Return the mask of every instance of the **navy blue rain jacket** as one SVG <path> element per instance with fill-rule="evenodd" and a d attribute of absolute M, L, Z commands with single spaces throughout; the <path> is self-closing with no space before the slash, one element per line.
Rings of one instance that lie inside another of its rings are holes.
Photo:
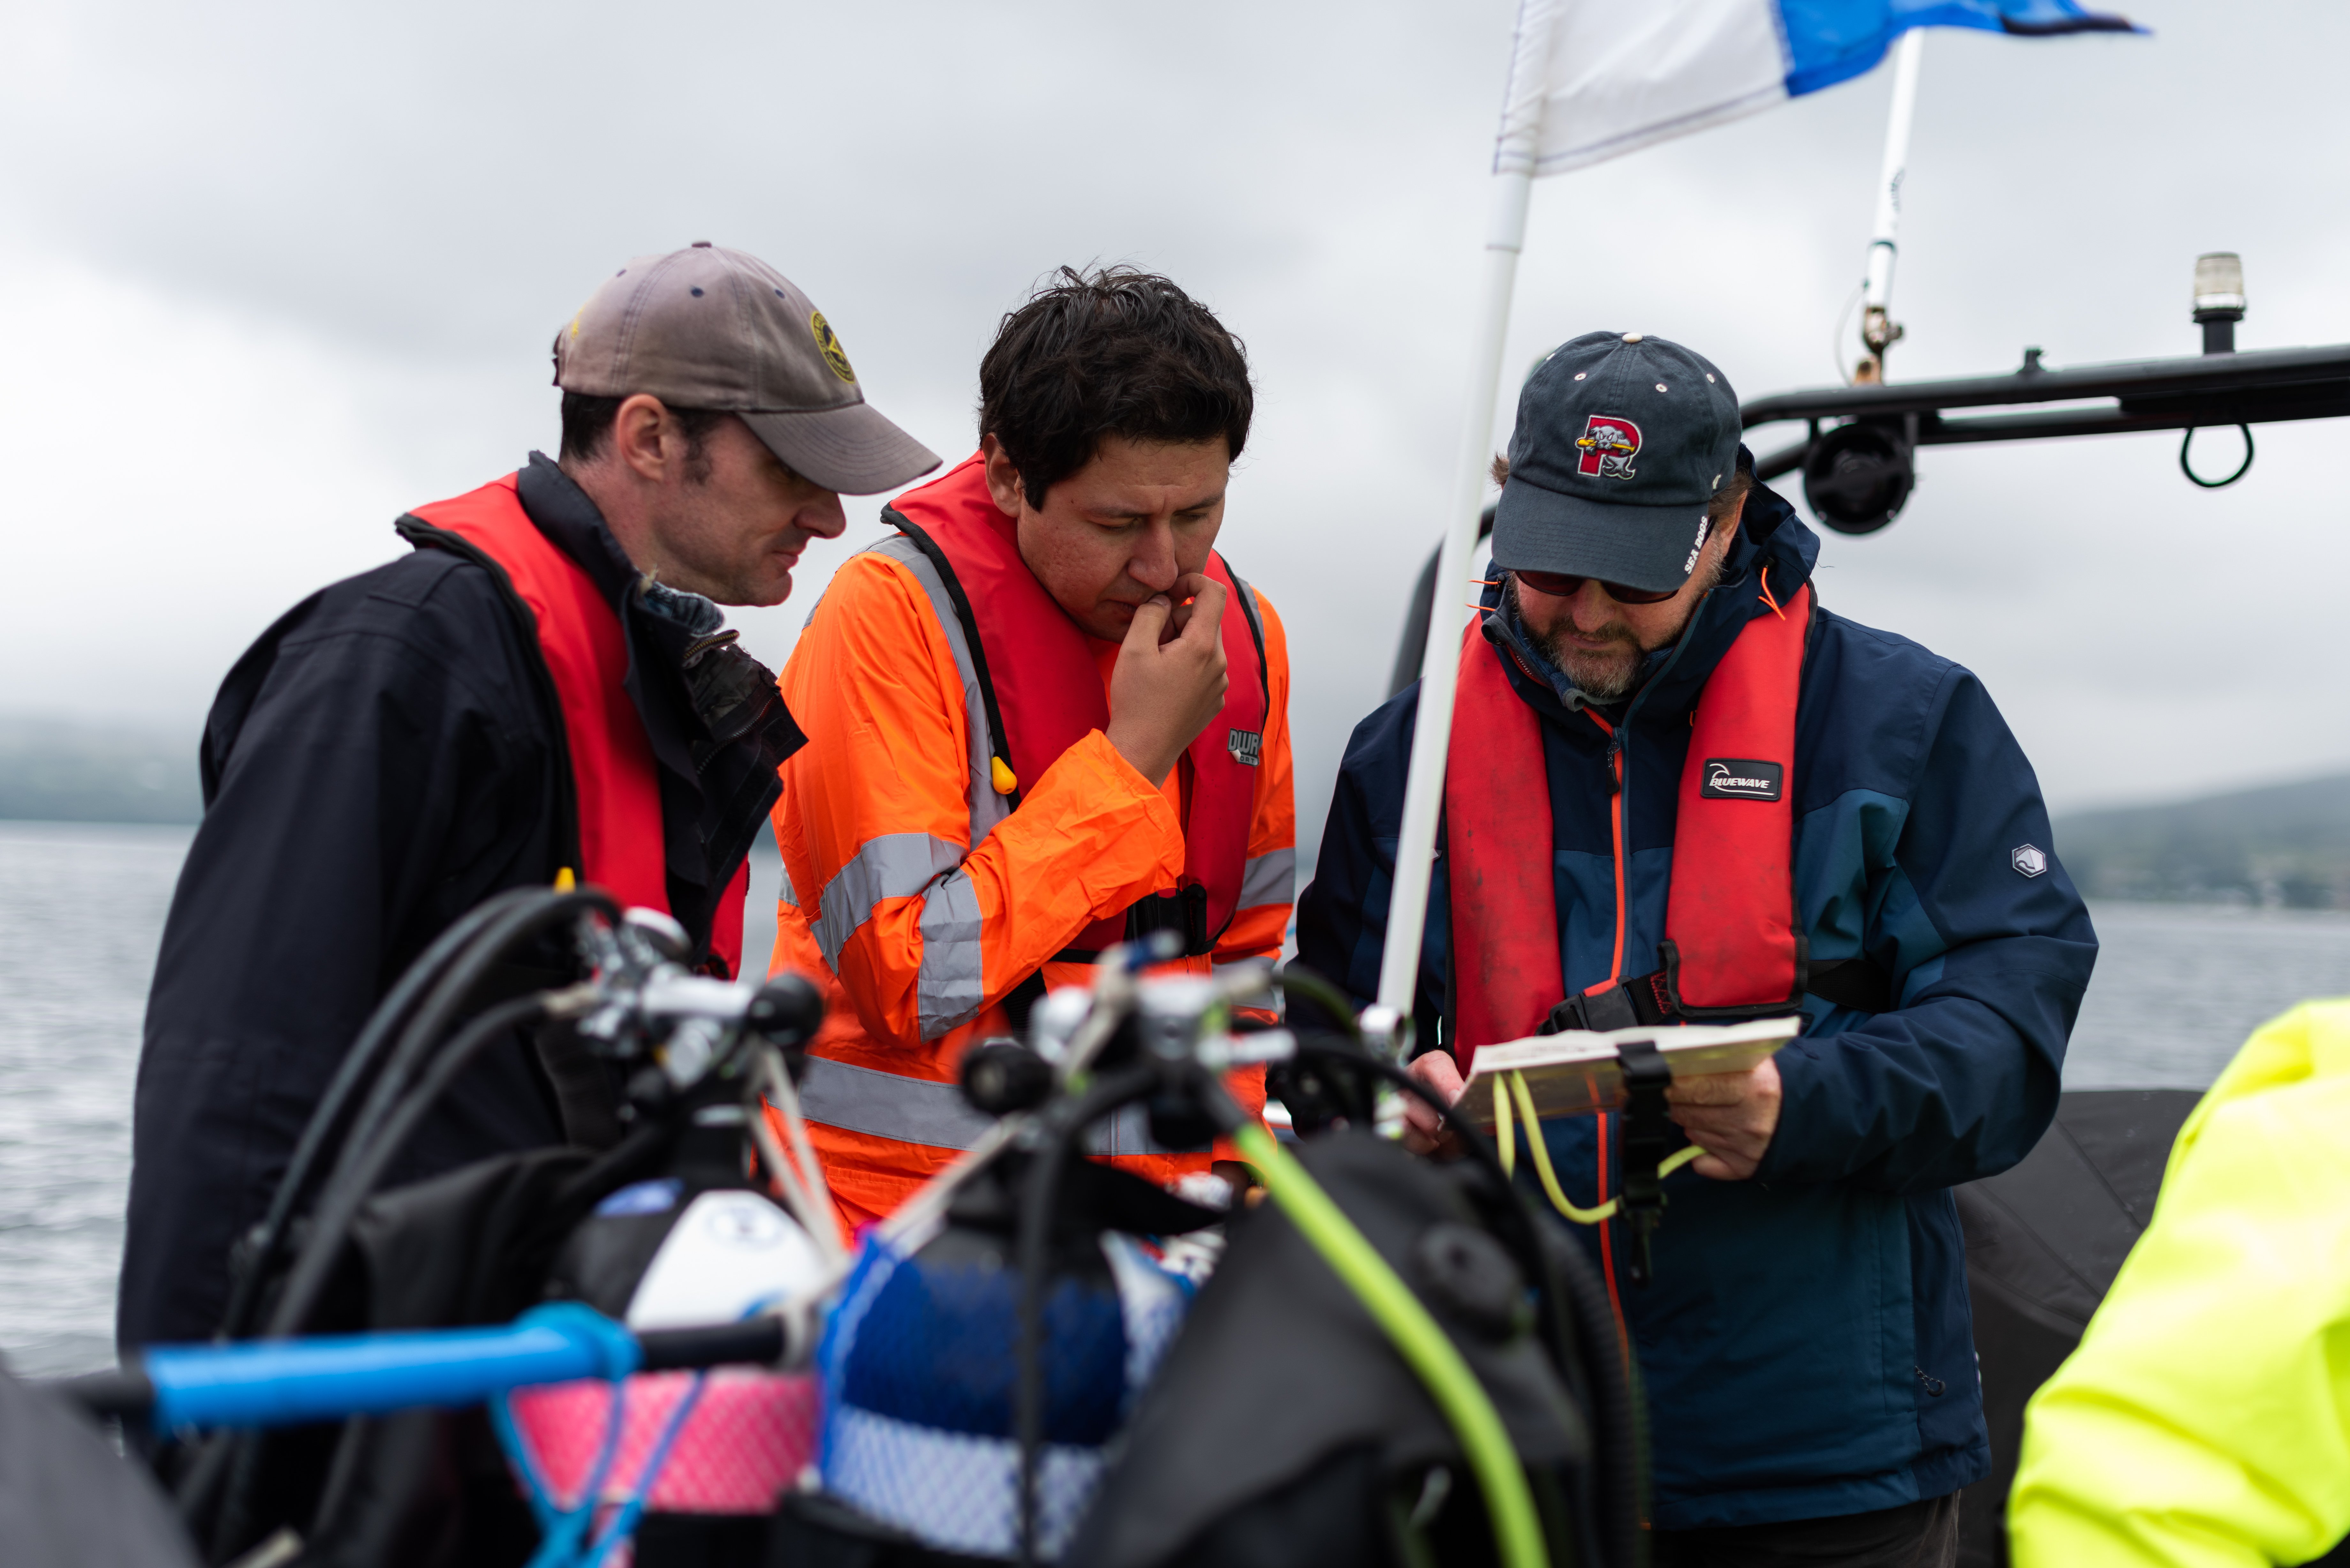
<path fill-rule="evenodd" d="M 1652 1402 L 1655 1525 L 1679 1530 L 1842 1515 L 1943 1496 L 1983 1476 L 1990 1468 L 1953 1186 L 2002 1171 L 2023 1158 L 2054 1116 L 2065 1044 L 2096 953 L 2088 911 L 2051 849 L 2050 827 L 2033 770 L 1978 679 L 1914 643 L 1818 609 L 1801 686 L 1794 769 L 1796 898 L 1814 962 L 1866 955 L 1892 977 L 1895 1009 L 1873 1015 L 1806 998 L 1807 1033 L 1778 1054 L 1784 1096 L 1778 1129 L 1753 1179 L 1717 1183 L 1685 1169 L 1668 1179 L 1652 1285 L 1617 1283 Z M 1578 991 L 1608 977 L 1616 919 L 1608 750 L 1623 746 L 1627 806 L 1627 975 L 1659 968 L 1680 775 L 1703 683 L 1749 618 L 1772 613 L 1757 588 L 1762 571 L 1781 602 L 1810 577 L 1820 543 L 1782 498 L 1757 485 L 1723 574 L 1678 644 L 1649 658 L 1645 683 L 1610 713 L 1617 740 L 1547 685 L 1504 660 L 1514 690 L 1542 715 L 1565 987 Z M 1351 740 L 1297 929 L 1301 960 L 1364 1000 L 1375 994 L 1419 691 L 1414 685 L 1364 720 Z M 1447 1010 L 1448 868 L 1438 857 L 1422 955 L 1419 1039 L 1428 1043 Z M 1568 1198 L 1596 1200 L 1597 1117 L 1545 1123 L 1543 1132 Z M 1547 671 L 1489 591 L 1486 635 Z"/>

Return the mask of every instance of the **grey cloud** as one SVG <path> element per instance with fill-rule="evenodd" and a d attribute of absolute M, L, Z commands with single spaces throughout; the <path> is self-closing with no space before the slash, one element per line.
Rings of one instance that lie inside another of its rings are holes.
<path fill-rule="evenodd" d="M 968 449 L 975 364 L 999 315 L 1056 264 L 1120 258 L 1170 270 L 1250 341 L 1263 410 L 1234 494 L 1228 553 L 1282 607 L 1294 639 L 1302 824 L 1313 836 L 1347 731 L 1379 699 L 1408 584 L 1438 530 L 1454 445 L 1489 153 L 1513 6 L 990 5 L 400 7 L 84 5 L 0 21 L 0 245 L 304 344 L 369 474 L 347 493 L 319 472 L 314 508 L 356 539 L 337 560 L 391 550 L 376 512 L 469 486 L 553 439 L 546 342 L 595 283 L 624 256 L 708 237 L 767 255 L 824 306 L 878 402 L 941 453 Z M 2156 36 L 2033 42 L 1937 32 L 1929 41 L 1903 234 L 1896 375 L 1993 372 L 2036 342 L 2058 363 L 2191 350 L 2186 279 L 2196 251 L 2243 250 L 2252 295 L 2248 346 L 2350 338 L 2340 271 L 2347 125 L 2329 111 L 2350 17 L 2320 3 L 2202 7 L 2132 4 Z M 2334 425 L 2264 431 L 2253 477 L 2220 496 L 2189 489 L 2163 437 L 1927 456 L 1917 502 L 1888 534 L 1826 545 L 1825 602 L 1922 639 L 1984 673 L 2061 802 L 2168 793 L 2350 756 L 2328 583 L 2349 564 Z M 1829 330 L 1859 271 L 1884 108 L 1883 73 L 1762 116 L 1539 186 L 1508 363 L 1596 325 L 1665 333 L 1709 352 L 1748 396 L 1830 379 Z M 281 505 L 182 622 L 135 560 L 119 570 L 116 598 L 140 611 L 104 645 L 18 681 L 19 701 L 84 704 L 90 691 L 166 690 L 190 706 L 325 558 Z M 241 510 L 226 474 L 286 463 L 265 419 L 221 423 L 186 505 L 191 525 L 223 525 Z M 814 556 L 794 604 L 743 618 L 753 647 L 779 659 L 838 547 Z M 19 464 L 77 421 L 0 436 Z M 77 499 L 78 526 L 105 529 L 116 504 L 102 487 Z M 172 388 L 172 418 L 209 421 L 200 388 Z M 0 506 L 29 522 L 35 491 L 20 474 Z"/>

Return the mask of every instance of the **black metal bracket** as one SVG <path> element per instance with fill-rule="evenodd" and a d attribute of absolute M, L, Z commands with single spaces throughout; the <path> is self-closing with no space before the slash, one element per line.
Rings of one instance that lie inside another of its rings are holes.
<path fill-rule="evenodd" d="M 1799 420 L 1810 424 L 1804 440 L 1757 457 L 1756 476 L 1765 481 L 1798 470 L 1828 421 L 1900 421 L 1916 417 L 1915 445 L 1931 446 L 2272 422 L 2350 416 L 2350 346 L 2231 352 L 2046 369 L 2033 352 L 2022 368 L 2008 375 L 1824 389 L 1763 397 L 1742 406 L 1743 428 Z M 1957 418 L 1948 410 L 2095 400 L 2103 405 Z"/>

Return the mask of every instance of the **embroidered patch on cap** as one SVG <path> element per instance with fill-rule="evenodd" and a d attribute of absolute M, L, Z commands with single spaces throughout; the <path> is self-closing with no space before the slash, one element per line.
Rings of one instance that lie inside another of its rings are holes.
<path fill-rule="evenodd" d="M 1622 417 L 1593 414 L 1587 418 L 1586 431 L 1575 443 L 1581 452 L 1577 471 L 1581 475 L 1629 480 L 1637 475 L 1629 462 L 1639 451 L 1642 438 L 1638 425 Z"/>
<path fill-rule="evenodd" d="M 1704 774 L 1700 788 L 1700 798 L 1749 800 L 1773 802 L 1781 798 L 1784 771 L 1781 763 L 1761 760 L 1707 758 L 1704 763 Z"/>
<path fill-rule="evenodd" d="M 854 383 L 856 379 L 854 370 L 837 335 L 820 312 L 811 312 L 809 326 L 826 364 L 841 381 Z"/>

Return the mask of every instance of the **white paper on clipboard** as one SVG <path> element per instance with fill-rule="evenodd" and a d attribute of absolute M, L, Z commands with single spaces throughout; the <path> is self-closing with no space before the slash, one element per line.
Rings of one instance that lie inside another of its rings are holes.
<path fill-rule="evenodd" d="M 1653 1044 L 1676 1077 L 1749 1070 L 1800 1034 L 1805 1022 L 1800 1014 L 1726 1025 L 1645 1025 L 1607 1032 L 1570 1032 L 1478 1047 L 1460 1107 L 1471 1121 L 1489 1133 L 1494 1127 L 1494 1085 L 1500 1074 L 1522 1073 L 1540 1119 L 1619 1108 L 1625 1099 L 1617 1050 L 1620 1044 L 1643 1041 Z"/>

